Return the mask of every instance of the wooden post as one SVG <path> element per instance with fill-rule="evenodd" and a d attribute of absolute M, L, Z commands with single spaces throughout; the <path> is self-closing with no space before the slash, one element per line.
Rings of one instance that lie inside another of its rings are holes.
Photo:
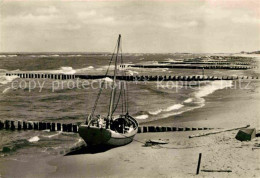
<path fill-rule="evenodd" d="M 171 127 L 167 127 L 167 131 L 172 131 L 172 128 Z"/>
<path fill-rule="evenodd" d="M 33 128 L 33 123 L 32 122 L 28 122 L 28 130 L 32 130 Z"/>
<path fill-rule="evenodd" d="M 57 131 L 61 131 L 61 123 L 57 123 Z"/>
<path fill-rule="evenodd" d="M 166 132 L 167 131 L 167 127 L 162 127 L 162 132 Z"/>
<path fill-rule="evenodd" d="M 47 128 L 47 123 L 45 122 L 43 122 L 43 130 L 46 130 Z"/>
<path fill-rule="evenodd" d="M 0 130 L 4 128 L 4 124 L 0 119 Z"/>
<path fill-rule="evenodd" d="M 34 130 L 38 130 L 39 128 L 39 126 L 38 122 L 35 122 L 33 123 L 34 127 L 33 125 Z"/>
<path fill-rule="evenodd" d="M 55 131 L 55 123 L 51 123 L 51 131 Z"/>
<path fill-rule="evenodd" d="M 147 132 L 148 130 L 146 126 L 143 126 L 143 133 Z"/>
<path fill-rule="evenodd" d="M 23 129 L 26 130 L 27 130 L 27 122 L 25 121 L 23 121 Z"/>
<path fill-rule="evenodd" d="M 51 123 L 47 123 L 47 129 L 50 130 L 51 128 Z"/>
<path fill-rule="evenodd" d="M 78 126 L 74 124 L 73 127 L 73 132 L 76 133 L 78 132 Z"/>
<path fill-rule="evenodd" d="M 196 174 L 198 175 L 199 173 L 201 160 L 202 153 L 199 153 L 199 157 L 198 161 L 197 170 Z"/>
<path fill-rule="evenodd" d="M 142 127 L 138 127 L 138 133 L 142 133 Z"/>
<path fill-rule="evenodd" d="M 21 130 L 22 128 L 21 121 L 18 121 L 18 130 Z"/>
<path fill-rule="evenodd" d="M 15 126 L 14 121 L 11 121 L 11 130 L 15 130 Z"/>
<path fill-rule="evenodd" d="M 148 132 L 156 132 L 156 128 L 153 126 L 148 126 Z"/>
<path fill-rule="evenodd" d="M 62 130 L 63 132 L 67 132 L 67 124 L 62 124 Z"/>
<path fill-rule="evenodd" d="M 72 132 L 72 124 L 67 124 L 67 132 Z"/>
<path fill-rule="evenodd" d="M 43 123 L 41 122 L 39 122 L 39 130 L 43 130 Z"/>
<path fill-rule="evenodd" d="M 5 120 L 5 129 L 9 129 L 10 127 L 10 121 L 9 120 Z"/>

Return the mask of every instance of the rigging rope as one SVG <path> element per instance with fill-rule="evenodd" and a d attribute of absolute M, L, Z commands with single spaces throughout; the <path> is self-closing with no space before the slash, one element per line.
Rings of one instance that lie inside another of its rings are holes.
<path fill-rule="evenodd" d="M 97 96 L 97 98 L 93 107 L 92 110 L 90 117 L 91 118 L 93 117 L 96 107 L 98 103 L 98 101 L 102 92 L 105 82 L 105 80 L 103 80 L 101 84 L 101 86 L 99 92 Z M 111 64 L 114 57 L 117 45 L 116 45 L 113 52 L 108 66 L 107 70 L 105 74 L 105 77 L 107 77 L 109 70 Z"/>
<path fill-rule="evenodd" d="M 117 102 L 116 101 L 116 105 L 113 110 L 112 114 L 115 112 L 119 103 L 122 91 L 122 87 L 121 86 L 120 91 Z"/>
<path fill-rule="evenodd" d="M 128 112 L 128 90 L 127 92 L 128 88 L 127 89 L 128 86 L 126 81 L 124 91 L 123 96 L 124 94 L 124 98 L 125 104 L 124 102 L 125 106 L 125 110 L 127 114 Z M 121 64 L 123 64 L 124 63 L 123 59 L 122 50 L 122 43 L 120 47 L 121 60 Z M 126 73 L 124 69 L 123 72 L 123 76 L 126 77 Z"/>

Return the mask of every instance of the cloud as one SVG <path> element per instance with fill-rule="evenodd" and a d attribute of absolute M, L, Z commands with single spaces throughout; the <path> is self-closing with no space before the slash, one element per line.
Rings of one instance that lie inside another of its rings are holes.
<path fill-rule="evenodd" d="M 114 24 L 115 20 L 115 18 L 110 15 L 111 16 L 105 15 L 103 14 L 94 10 L 90 10 L 92 11 L 82 11 L 77 13 L 78 22 L 86 24 Z"/>
<path fill-rule="evenodd" d="M 2 36 L 1 41 L 6 51 L 24 50 L 60 51 L 58 50 L 69 51 L 87 51 L 86 50 L 110 51 L 111 43 L 117 34 L 121 33 L 125 39 L 124 44 L 129 52 L 159 52 L 188 51 L 222 51 L 229 51 L 232 46 L 233 50 L 240 51 L 244 43 L 244 50 L 248 50 L 260 44 L 259 39 L 259 15 L 251 9 L 258 9 L 249 3 L 246 7 L 238 6 L 240 8 L 232 8 L 232 5 L 224 2 L 220 3 L 210 4 L 209 1 L 199 0 L 195 1 L 188 1 L 160 2 L 152 1 L 90 2 L 30 2 L 26 3 L 22 2 L 18 2 L 7 3 L 1 7 L 2 20 L 0 24 L 2 32 Z"/>
<path fill-rule="evenodd" d="M 59 12 L 59 11 L 56 7 L 52 6 L 47 6 L 49 7 L 40 8 L 36 9 L 36 13 L 39 14 L 48 14 L 46 15 L 51 14 L 55 14 Z"/>
<path fill-rule="evenodd" d="M 258 18 L 247 15 L 242 15 L 244 16 L 236 17 L 232 18 L 232 20 L 234 23 L 247 24 L 260 24 L 260 19 Z"/>
<path fill-rule="evenodd" d="M 194 27 L 198 26 L 198 22 L 196 21 L 189 21 L 185 22 L 165 22 L 161 24 L 162 26 L 168 28 L 173 29 L 177 29 L 190 27 Z"/>
<path fill-rule="evenodd" d="M 77 17 L 81 19 L 92 17 L 98 14 L 97 13 L 95 10 L 90 10 L 92 11 L 83 11 L 77 12 Z"/>

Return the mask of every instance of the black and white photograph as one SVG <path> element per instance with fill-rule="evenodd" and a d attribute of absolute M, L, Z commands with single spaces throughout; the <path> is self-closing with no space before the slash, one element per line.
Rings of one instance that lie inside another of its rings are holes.
<path fill-rule="evenodd" d="M 260 177 L 260 11 L 260 0 L 0 0 L 0 178 L 169 178 L 192 178 L 196 177 L 217 178 L 253 178 Z"/>

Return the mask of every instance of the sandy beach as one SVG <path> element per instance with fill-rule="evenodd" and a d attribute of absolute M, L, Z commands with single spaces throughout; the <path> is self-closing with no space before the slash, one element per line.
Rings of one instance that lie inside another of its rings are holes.
<path fill-rule="evenodd" d="M 259 149 L 251 149 L 259 145 L 259 137 L 247 142 L 236 141 L 235 137 L 237 130 L 207 136 L 194 138 L 189 138 L 190 135 L 213 131 L 193 131 L 179 132 L 157 133 L 145 133 L 137 134 L 134 141 L 128 145 L 95 153 L 82 149 L 81 152 L 75 152 L 71 155 L 65 156 L 63 152 L 57 155 L 39 156 L 27 150 L 26 153 L 21 160 L 28 160 L 22 162 L 17 160 L 7 159 L 1 159 L 0 164 L 2 177 L 160 177 L 245 177 L 257 177 L 260 175 L 259 158 Z M 173 117 L 148 123 L 143 125 L 158 125 L 188 127 L 210 127 L 228 129 L 226 128 L 242 127 L 249 124 L 254 128 L 259 129 L 259 120 L 260 112 L 258 109 L 260 105 L 259 94 L 259 82 L 251 81 L 248 89 L 241 90 L 227 89 L 219 90 L 205 98 L 207 103 L 204 107 L 190 111 L 180 115 Z M 149 139 L 168 139 L 170 143 L 162 146 L 144 147 L 143 143 Z M 205 172 L 201 171 L 199 175 L 196 175 L 196 171 L 199 153 L 202 153 L 201 170 L 230 170 L 233 172 Z"/>
<path fill-rule="evenodd" d="M 0 131 L 0 178 L 202 178 L 260 178 L 260 28 L 260 0 L 95 0 L 68 0 L 62 1 L 38 0 L 2 0 L 0 4 Z"/>

